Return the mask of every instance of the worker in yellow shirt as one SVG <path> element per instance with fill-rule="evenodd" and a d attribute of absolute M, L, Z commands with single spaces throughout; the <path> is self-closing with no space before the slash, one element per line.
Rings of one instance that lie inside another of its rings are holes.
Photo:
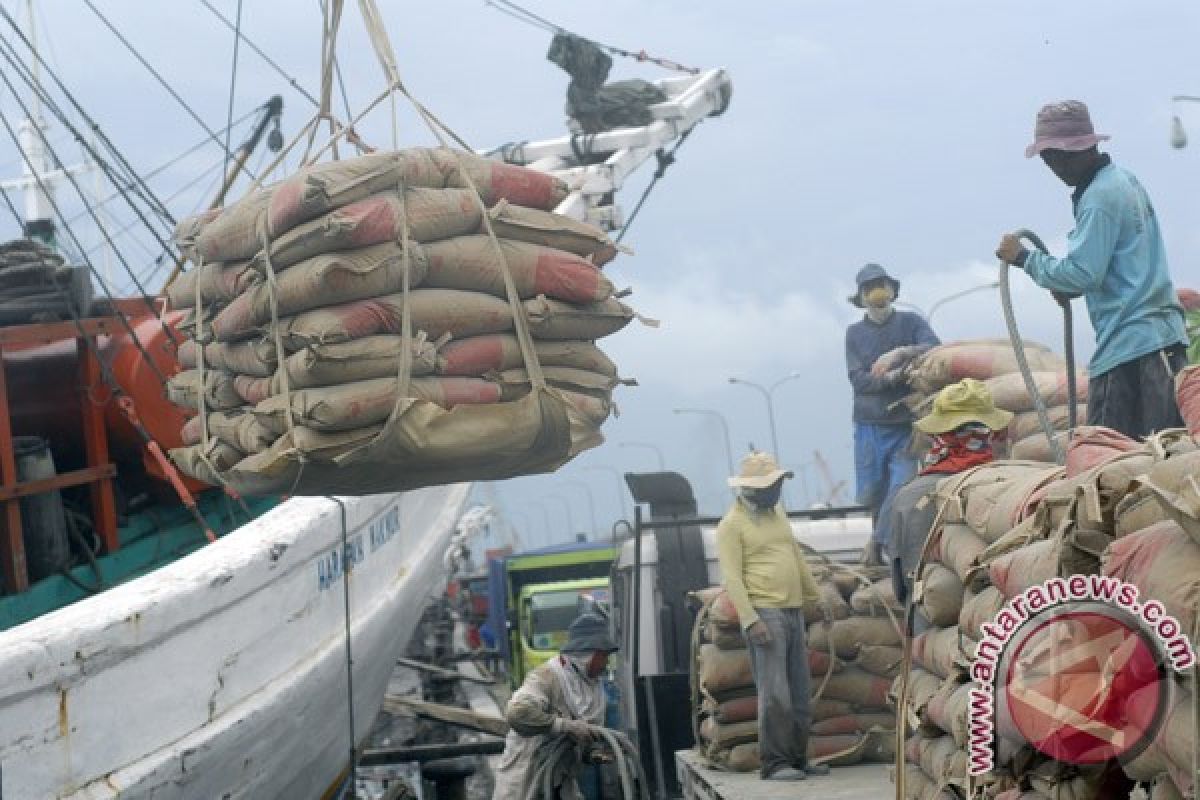
<path fill-rule="evenodd" d="M 808 763 L 808 742 L 811 723 L 810 686 L 804 606 L 818 603 L 818 590 L 780 501 L 783 481 L 794 473 L 783 470 L 769 453 L 751 452 L 742 461 L 739 474 L 728 479 L 738 497 L 717 528 L 718 557 L 724 585 L 737 611 L 747 639 L 758 699 L 759 746 L 761 760 L 760 777 L 767 780 L 802 780 L 811 775 L 827 775 L 829 767 Z"/>

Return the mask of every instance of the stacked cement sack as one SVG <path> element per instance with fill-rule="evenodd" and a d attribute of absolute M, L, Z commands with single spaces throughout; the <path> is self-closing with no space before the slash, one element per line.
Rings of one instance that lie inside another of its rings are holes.
<path fill-rule="evenodd" d="M 183 327 L 190 337 L 178 354 L 184 371 L 172 378 L 168 391 L 175 402 L 202 413 L 184 430 L 186 446 L 171 457 L 189 475 L 251 493 L 273 492 L 361 494 L 551 470 L 602 440 L 598 428 L 609 414 L 617 370 L 594 341 L 620 329 L 634 316 L 599 268 L 616 254 L 613 244 L 603 232 L 550 211 L 566 196 L 566 185 L 549 175 L 451 150 L 414 149 L 313 166 L 226 209 L 182 221 L 175 236 L 198 265 L 168 288 L 171 306 L 191 312 Z M 523 344 L 522 324 L 533 337 Z"/>
<path fill-rule="evenodd" d="M 810 756 L 815 762 L 841 766 L 869 761 L 890 762 L 894 754 L 894 707 L 889 705 L 888 691 L 901 666 L 900 612 L 888 581 L 881 580 L 878 571 L 864 572 L 813 558 L 811 566 L 821 592 L 820 607 L 804 610 L 809 624 L 809 665 L 812 678 Z M 698 749 L 715 765 L 734 771 L 758 770 L 758 702 L 746 644 L 734 606 L 722 588 L 698 593 L 703 604 L 695 628 L 692 684 L 694 729 Z"/>
<path fill-rule="evenodd" d="M 914 394 L 905 402 L 919 414 L 925 413 L 939 389 L 966 378 L 973 378 L 986 383 L 997 408 L 1015 413 L 1006 438 L 1014 459 L 1050 462 L 1054 460 L 1049 442 L 1042 431 L 1033 400 L 1019 371 L 1015 353 L 1009 341 L 997 339 L 954 342 L 935 347 L 913 360 L 906 369 Z M 1024 349 L 1033 377 L 1045 404 L 1054 430 L 1065 431 L 1068 426 L 1069 413 L 1066 365 L 1063 359 L 1044 346 L 1033 342 L 1025 342 Z M 1080 424 L 1086 420 L 1087 376 L 1082 372 L 1077 375 L 1077 419 Z"/>
<path fill-rule="evenodd" d="M 1196 513 L 1194 538 L 1176 520 L 1189 514 L 1171 501 L 1200 469 L 1200 451 L 1183 431 L 1163 433 L 1141 444 L 1110 431 L 1085 427 L 1071 440 L 1065 468 L 1018 462 L 998 462 L 943 479 L 935 495 L 941 518 L 927 542 L 925 563 L 914 591 L 916 610 L 930 626 L 914 638 L 904 717 L 910 724 L 905 751 L 905 797 L 917 800 L 967 795 L 968 673 L 984 623 L 991 621 L 1007 602 L 1029 588 L 1055 576 L 1111 574 L 1140 587 L 1143 600 L 1158 599 L 1186 626 L 1196 621 L 1200 587 L 1200 513 Z M 1018 800 L 1099 798 L 1113 765 L 1085 767 L 1057 762 L 1036 751 L 1000 720 L 996 771 L 982 781 L 982 796 Z M 1154 797 L 1176 797 L 1174 785 L 1191 797 L 1191 696 L 1182 691 L 1157 742 L 1124 768 L 1130 777 L 1159 785 Z"/>

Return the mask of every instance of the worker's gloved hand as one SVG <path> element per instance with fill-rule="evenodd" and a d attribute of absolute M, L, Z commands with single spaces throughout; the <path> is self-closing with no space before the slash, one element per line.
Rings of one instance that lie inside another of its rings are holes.
<path fill-rule="evenodd" d="M 878 378 L 894 370 L 907 366 L 922 349 L 918 346 L 902 346 L 891 350 L 879 357 L 871 367 L 871 376 Z"/>
<path fill-rule="evenodd" d="M 753 623 L 746 631 L 746 638 L 753 644 L 760 646 L 764 646 L 770 644 L 772 640 L 771 634 L 765 623 L 760 619 Z"/>
<path fill-rule="evenodd" d="M 1005 234 L 1002 238 L 995 252 L 996 256 L 1005 263 L 1023 268 L 1027 252 L 1025 248 L 1018 237 L 1012 234 Z"/>
<path fill-rule="evenodd" d="M 583 745 L 591 744 L 593 738 L 590 725 L 586 721 L 575 719 L 569 719 L 564 717 L 559 719 L 558 732 L 568 736 L 578 744 Z"/>
<path fill-rule="evenodd" d="M 897 368 L 889 371 L 884 374 L 881 379 L 882 383 L 887 387 L 892 388 L 906 385 L 908 381 L 904 368 Z"/>

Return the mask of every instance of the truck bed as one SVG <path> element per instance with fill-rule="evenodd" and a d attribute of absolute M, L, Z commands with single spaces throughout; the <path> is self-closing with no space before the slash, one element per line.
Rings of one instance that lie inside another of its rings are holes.
<path fill-rule="evenodd" d="M 828 777 L 811 777 L 803 782 L 761 781 L 756 773 L 737 773 L 715 770 L 705 765 L 704 759 L 691 749 L 675 753 L 677 772 L 685 800 L 797 800 L 806 796 L 826 800 L 883 800 L 894 797 L 895 788 L 890 779 L 888 765 L 876 764 L 833 768 Z"/>

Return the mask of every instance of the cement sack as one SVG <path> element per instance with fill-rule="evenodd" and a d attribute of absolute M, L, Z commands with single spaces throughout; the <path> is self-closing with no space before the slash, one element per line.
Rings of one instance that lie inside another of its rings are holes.
<path fill-rule="evenodd" d="M 1135 452 L 1141 449 L 1142 445 L 1130 438 L 1114 430 L 1100 426 L 1080 426 L 1069 439 L 1066 450 L 1066 461 L 1067 477 L 1082 475 L 1097 466 L 1123 453 Z"/>
<path fill-rule="evenodd" d="M 614 298 L 598 303 L 583 305 L 574 305 L 544 297 L 539 297 L 524 302 L 524 306 L 529 317 L 530 331 L 534 338 L 546 340 L 595 340 L 612 334 L 624 328 L 635 317 L 635 312 L 628 306 Z"/>
<path fill-rule="evenodd" d="M 1040 420 L 1036 411 L 1027 411 L 1015 415 L 1007 430 L 1008 440 L 1015 441 L 1042 432 Z M 1064 404 L 1047 407 L 1047 415 L 1053 431 L 1068 431 L 1070 419 L 1070 407 Z M 1087 409 L 1086 404 L 1081 404 L 1076 407 L 1076 424 L 1081 425 L 1087 421 Z"/>
<path fill-rule="evenodd" d="M 842 595 L 837 586 L 830 582 L 819 582 L 818 586 L 819 600 L 816 606 L 806 606 L 803 610 L 806 623 L 812 623 L 825 620 L 838 620 L 845 619 L 851 616 L 851 608 Z"/>
<path fill-rule="evenodd" d="M 269 377 L 276 371 L 276 352 L 273 342 L 261 339 L 230 343 L 212 342 L 203 348 L 206 369 L 217 369 L 254 377 Z M 194 339 L 185 339 L 179 343 L 178 356 L 180 364 L 186 371 L 198 366 L 199 349 Z"/>
<path fill-rule="evenodd" d="M 1010 457 L 1014 460 L 1051 464 L 1055 463 L 1055 458 L 1050 444 L 1043 433 L 1036 433 L 1013 443 L 1010 448 Z M 1066 431 L 1056 435 L 1055 439 L 1064 451 L 1067 445 L 1068 437 Z"/>
<path fill-rule="evenodd" d="M 994 462 L 995 466 L 992 471 L 1005 479 L 1001 482 L 973 485 L 964 491 L 965 505 L 964 519 L 968 525 L 989 543 L 994 542 L 1032 513 L 1043 489 L 1063 477 L 1063 471 L 1059 468 L 1033 464 L 1020 464 L 1013 462 Z"/>
<path fill-rule="evenodd" d="M 1141 487 L 1123 497 L 1116 506 L 1114 533 L 1116 538 L 1121 538 L 1166 520 L 1169 518 L 1152 489 Z"/>
<path fill-rule="evenodd" d="M 912 657 L 914 663 L 943 679 L 949 678 L 970 655 L 964 653 L 959 630 L 956 625 L 951 627 L 931 628 L 913 638 Z"/>
<path fill-rule="evenodd" d="M 700 735 L 707 745 L 710 752 L 725 750 L 738 745 L 758 741 L 758 725 L 757 720 L 752 720 L 729 724 L 721 724 L 713 717 L 708 717 L 700 723 Z"/>
<path fill-rule="evenodd" d="M 1184 796 L 1168 775 L 1161 775 L 1155 780 L 1149 795 L 1149 800 L 1185 800 Z"/>
<path fill-rule="evenodd" d="M 997 504 L 997 500 L 1007 489 L 994 484 L 1012 484 L 1027 479 L 1033 480 L 1046 475 L 1048 471 L 1044 464 L 1015 461 L 995 461 L 954 476 L 950 476 L 938 483 L 935 497 L 939 507 L 945 504 L 944 523 L 967 523 L 982 536 L 987 536 L 987 522 Z M 968 516 L 968 507 L 975 492 L 982 495 Z"/>
<path fill-rule="evenodd" d="M 444 375 L 481 376 L 489 372 L 524 367 L 524 362 L 516 336 L 509 334 L 489 334 L 453 340 L 442 346 L 438 353 L 437 372 Z M 560 341 L 534 341 L 539 363 L 544 367 L 570 367 L 612 377 L 617 377 L 617 366 L 592 342 L 564 340 Z"/>
<path fill-rule="evenodd" d="M 960 522 L 944 525 L 937 542 L 933 546 L 935 558 L 940 561 L 961 579 L 965 579 L 977 558 L 989 544 L 968 526 Z"/>
<path fill-rule="evenodd" d="M 900 632 L 893 621 L 887 617 L 852 617 L 842 620 L 838 620 L 829 625 L 822 623 L 815 623 L 809 626 L 808 639 L 810 649 L 831 651 L 841 659 L 851 660 L 857 656 L 861 647 L 865 645 L 889 645 L 896 646 L 901 644 Z"/>
<path fill-rule="evenodd" d="M 852 665 L 869 673 L 890 678 L 894 678 L 902 666 L 903 654 L 902 648 L 898 646 L 880 645 L 866 645 L 861 647 Z"/>
<path fill-rule="evenodd" d="M 697 660 L 699 671 L 699 685 L 702 690 L 717 698 L 733 690 L 754 686 L 753 674 L 748 650 L 722 650 L 714 645 L 701 645 Z"/>
<path fill-rule="evenodd" d="M 1168 614 L 1175 617 L 1185 633 L 1192 636 L 1200 609 L 1200 546 L 1182 528 L 1172 521 L 1165 521 L 1112 542 L 1104 558 L 1103 574 L 1116 577 L 1140 588 L 1143 601 L 1153 598 L 1164 605 Z"/>
<path fill-rule="evenodd" d="M 1026 776 L 1032 790 L 1054 800 L 1094 800 L 1099 797 L 1104 782 L 1105 768 L 1101 766 L 1090 765 L 1066 768 L 1054 762 L 1045 762 L 1032 769 Z"/>
<path fill-rule="evenodd" d="M 910 385 L 916 390 L 930 395 L 946 386 L 966 378 L 972 378 L 983 381 L 999 376 L 1017 372 L 1018 368 L 1015 354 L 1010 343 L 1002 340 L 989 341 L 968 341 L 940 345 L 919 356 L 910 367 Z M 1025 349 L 1030 368 L 1035 371 L 1060 372 L 1064 365 L 1062 359 L 1042 346 L 1027 341 Z"/>
<path fill-rule="evenodd" d="M 951 788 L 941 786 L 938 782 L 929 777 L 918 764 L 905 763 L 905 791 L 903 800 L 957 800 L 958 796 Z"/>
<path fill-rule="evenodd" d="M 270 446 L 278 436 L 245 410 L 212 412 L 208 416 L 209 435 L 245 454 L 260 452 Z M 202 439 L 201 417 L 195 416 L 186 423 L 182 431 L 182 440 L 185 445 L 200 444 Z"/>
<path fill-rule="evenodd" d="M 943 679 L 914 664 L 908 675 L 908 704 L 911 715 L 909 721 L 914 724 L 919 723 L 927 728 L 934 725 L 928 716 L 928 703 L 943 685 Z M 902 672 L 894 680 L 889 695 L 889 704 L 895 706 L 899 705 L 904 676 Z"/>
<path fill-rule="evenodd" d="M 351 251 L 318 255 L 277 274 L 275 296 L 278 317 L 287 317 L 312 309 L 397 293 L 403 291 L 406 261 L 403 249 L 398 243 L 388 242 Z M 234 340 L 271 322 L 271 288 L 266 282 L 256 281 L 254 285 L 223 308 L 212 321 L 212 332 L 218 341 Z M 410 288 L 420 287 L 425 280 L 427 264 L 421 249 L 412 245 L 407 263 Z"/>
<path fill-rule="evenodd" d="M 404 296 L 401 292 L 313 310 L 280 320 L 278 327 L 286 349 L 295 351 L 313 343 L 335 343 L 377 334 L 400 334 Z M 511 309 L 506 301 L 485 294 L 441 289 L 418 289 L 408 293 L 413 331 L 424 332 L 429 339 L 435 340 L 447 334 L 456 338 L 511 330 L 513 326 Z"/>
<path fill-rule="evenodd" d="M 513 402 L 490 405 L 461 405 L 447 411 L 433 403 L 409 398 L 400 402 L 386 426 L 360 444 L 328 461 L 315 461 L 301 452 L 288 434 L 280 437 L 267 451 L 249 456 L 222 477 L 243 495 L 273 494 L 285 491 L 294 495 L 317 494 L 376 494 L 465 481 L 492 480 L 551 471 L 583 451 L 603 442 L 596 420 L 582 409 L 600 401 L 548 388 Z"/>
<path fill-rule="evenodd" d="M 203 375 L 203 393 L 205 408 L 210 411 L 229 410 L 245 405 L 234 387 L 234 374 L 222 370 L 206 369 Z M 169 378 L 167 384 L 167 397 L 173 404 L 192 410 L 200 410 L 201 373 L 199 369 L 191 369 L 182 371 Z"/>
<path fill-rule="evenodd" d="M 526 242 L 568 252 L 587 258 L 596 266 L 601 266 L 613 259 L 617 252 L 617 247 L 607 235 L 597 228 L 562 215 L 528 208 L 501 200 L 488 210 L 488 216 L 493 230 L 498 238 Z"/>
<path fill-rule="evenodd" d="M 748 743 L 734 747 L 714 760 L 718 765 L 730 771 L 737 772 L 757 772 L 761 767 L 761 759 L 757 743 Z"/>
<path fill-rule="evenodd" d="M 1059 543 L 1052 539 L 1043 539 L 998 557 L 989 563 L 987 569 L 991 583 L 1008 599 L 1015 597 L 1026 589 L 1058 576 L 1059 558 Z"/>
<path fill-rule="evenodd" d="M 952 571 L 935 562 L 927 564 L 915 587 L 914 598 L 924 612 L 931 625 L 940 628 L 956 624 L 962 607 L 964 587 L 962 580 Z"/>
<path fill-rule="evenodd" d="M 1036 408 L 1034 401 L 1027 389 L 1022 375 L 1018 371 L 994 377 L 985 381 L 996 407 L 1018 414 L 1032 411 Z M 1039 393 L 1047 407 L 1064 406 L 1068 403 L 1067 372 L 1034 372 L 1033 377 Z M 1088 376 L 1081 372 L 1077 377 L 1078 402 L 1086 405 L 1088 394 Z M 1086 414 L 1079 419 L 1086 420 Z"/>
<path fill-rule="evenodd" d="M 1164 514 L 1175 521 L 1196 540 L 1200 543 L 1200 477 L 1200 451 L 1175 456 L 1155 465 L 1144 479 L 1145 487 L 1154 494 Z"/>
<path fill-rule="evenodd" d="M 810 709 L 813 720 L 820 720 L 849 715 L 855 712 L 855 706 L 851 703 L 822 696 L 813 701 L 810 705 Z"/>
<path fill-rule="evenodd" d="M 208 446 L 198 444 L 170 450 L 170 457 L 173 463 L 187 474 L 214 485 L 220 485 L 215 476 L 214 469 L 218 472 L 230 469 L 245 458 L 245 453 L 218 439 L 211 439 Z"/>
<path fill-rule="evenodd" d="M 223 213 L 223 208 L 207 209 L 197 214 L 184 217 L 178 221 L 173 233 L 173 240 L 185 258 L 194 261 L 198 259 L 195 252 L 196 240 L 202 230 Z"/>
<path fill-rule="evenodd" d="M 1184 368 L 1175 378 L 1176 398 L 1179 409 L 1188 431 L 1193 437 L 1200 436 L 1200 367 L 1194 365 Z"/>
<path fill-rule="evenodd" d="M 553 387 L 573 392 L 607 398 L 618 384 L 627 383 L 614 377 L 568 367 L 555 367 L 545 366 L 542 371 L 546 383 Z M 485 374 L 484 379 L 496 385 L 499 389 L 501 399 L 505 401 L 513 400 L 528 394 L 532 387 L 531 377 L 525 369 L 511 369 Z"/>
<path fill-rule="evenodd" d="M 396 377 L 399 373 L 403 336 L 384 333 L 332 344 L 310 344 L 286 358 L 285 365 L 291 390 L 351 383 L 375 378 Z M 417 378 L 435 373 L 438 361 L 438 350 L 423 337 L 416 337 L 412 342 L 411 375 Z M 282 393 L 282 382 L 277 374 L 269 377 L 269 395 Z"/>
<path fill-rule="evenodd" d="M 710 619 L 716 624 L 741 630 L 741 624 L 735 607 L 725 587 L 720 587 L 709 603 L 709 609 Z"/>
<path fill-rule="evenodd" d="M 758 716 L 758 695 L 749 695 L 749 696 L 727 700 L 718 704 L 714 713 L 714 717 L 718 723 L 729 724 L 757 720 Z"/>
<path fill-rule="evenodd" d="M 964 602 L 958 621 L 958 627 L 962 634 L 973 641 L 979 641 L 982 637 L 982 625 L 992 622 L 995 617 L 1008 601 L 998 588 L 989 586 L 976 593 L 970 593 L 964 598 Z"/>
<path fill-rule="evenodd" d="M 857 615 L 887 616 L 889 613 L 899 618 L 905 613 L 904 605 L 896 599 L 891 578 L 886 578 L 861 587 L 855 590 L 850 599 L 850 606 Z"/>
<path fill-rule="evenodd" d="M 202 302 L 206 304 L 221 304 L 228 303 L 247 290 L 258 280 L 258 274 L 247 261 L 229 263 L 203 263 L 186 272 L 182 272 L 166 287 L 165 292 L 171 309 L 189 309 L 195 306 L 198 283 Z"/>
<path fill-rule="evenodd" d="M 852 703 L 859 709 L 886 708 L 892 680 L 854 667 L 847 667 L 839 672 L 832 674 L 825 683 L 821 696 Z M 814 686 L 818 686 L 823 678 L 814 677 Z"/>
<path fill-rule="evenodd" d="M 467 189 L 474 185 L 484 203 L 489 206 L 502 199 L 533 208 L 552 210 L 567 196 L 567 186 L 560 180 L 543 172 L 484 158 L 461 150 L 413 148 L 395 152 L 377 153 L 305 168 L 273 188 L 267 216 L 269 231 L 276 234 L 336 208 L 398 185 L 434 188 L 449 187 Z"/>
<path fill-rule="evenodd" d="M 527 299 L 542 295 L 566 302 L 585 304 L 604 301 L 613 295 L 614 287 L 599 269 L 581 257 L 568 252 L 517 241 L 499 239 L 500 250 L 519 297 Z M 503 298 L 507 296 L 503 273 L 496 247 L 490 237 L 478 234 L 453 238 L 425 245 L 424 252 L 429 261 L 425 286 L 483 292 Z"/>
<path fill-rule="evenodd" d="M 723 650 L 738 650 L 745 649 L 747 645 L 745 637 L 739 628 L 723 626 L 710 622 L 705 626 L 704 633 L 705 640 Z"/>
<path fill-rule="evenodd" d="M 932 739 L 920 740 L 919 755 L 922 770 L 939 785 L 953 785 L 960 788 L 966 786 L 967 752 L 963 749 L 948 734 Z"/>
<path fill-rule="evenodd" d="M 1175 693 L 1174 699 L 1153 742 L 1136 758 L 1124 764 L 1125 773 L 1136 780 L 1149 781 L 1165 773 L 1186 797 L 1191 797 L 1194 788 L 1191 774 L 1193 741 L 1192 698 L 1190 691 L 1182 690 Z"/>
<path fill-rule="evenodd" d="M 864 733 L 873 729 L 895 730 L 895 715 L 889 712 L 880 711 L 878 712 L 865 712 L 820 720 L 812 722 L 811 734 L 816 736 Z"/>
<path fill-rule="evenodd" d="M 398 394 L 400 383 L 397 378 L 382 378 L 328 387 L 295 390 L 289 396 L 275 395 L 260 402 L 252 412 L 264 425 L 280 434 L 287 430 L 287 411 L 290 406 L 293 422 L 318 431 L 344 431 L 381 423 L 387 420 L 404 397 L 431 402 L 444 409 L 451 409 L 461 405 L 500 403 L 500 390 L 495 384 L 476 378 L 439 377 L 435 378 L 414 378 L 409 383 L 409 392 L 402 396 Z"/>

